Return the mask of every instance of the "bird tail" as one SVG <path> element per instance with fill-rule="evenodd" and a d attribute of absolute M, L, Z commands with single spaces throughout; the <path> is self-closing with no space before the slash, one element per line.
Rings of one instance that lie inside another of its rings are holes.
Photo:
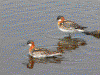
<path fill-rule="evenodd" d="M 87 35 L 91 35 L 92 33 L 87 31 L 85 32 L 81 32 Z"/>
<path fill-rule="evenodd" d="M 100 34 L 99 30 L 97 31 L 87 32 L 89 31 L 81 32 L 87 35 L 91 35 L 99 39 L 100 38 Z"/>
<path fill-rule="evenodd" d="M 85 29 L 89 27 L 87 27 L 77 27 L 74 29 Z"/>
<path fill-rule="evenodd" d="M 81 27 L 84 29 L 89 28 L 87 27 Z"/>

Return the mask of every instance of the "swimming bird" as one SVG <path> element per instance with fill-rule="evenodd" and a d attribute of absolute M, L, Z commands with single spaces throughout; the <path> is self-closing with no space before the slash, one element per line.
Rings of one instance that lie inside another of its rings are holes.
<path fill-rule="evenodd" d="M 58 24 L 58 29 L 62 30 L 61 31 L 69 33 L 69 36 L 71 33 L 80 32 L 84 32 L 84 29 L 88 27 L 85 27 L 81 26 L 76 23 L 72 21 L 66 20 L 65 19 L 63 16 L 58 16 L 57 19 L 58 23 L 57 26 Z"/>
<path fill-rule="evenodd" d="M 31 40 L 30 39 L 27 43 L 27 45 L 31 46 L 30 47 L 29 52 L 29 54 L 35 58 L 36 58 L 49 57 L 58 55 L 62 55 L 62 53 L 60 52 L 55 51 L 51 51 L 47 49 L 41 48 L 36 48 L 33 41 Z"/>

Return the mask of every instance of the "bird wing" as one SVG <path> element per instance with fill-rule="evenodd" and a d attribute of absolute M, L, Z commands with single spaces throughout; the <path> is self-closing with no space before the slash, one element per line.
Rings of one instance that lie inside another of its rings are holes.
<path fill-rule="evenodd" d="M 54 55 L 61 53 L 56 51 L 45 50 L 45 52 L 44 50 L 42 54 L 46 54 L 47 56 L 51 55 L 52 56 L 56 56 Z"/>
<path fill-rule="evenodd" d="M 71 26 L 73 22 L 68 21 L 64 20 L 66 21 L 63 21 L 63 23 L 60 23 L 59 28 L 66 29 L 66 30 L 71 29 L 69 28 L 73 26 Z"/>
<path fill-rule="evenodd" d="M 34 52 L 37 51 L 35 52 L 40 51 L 49 51 L 47 49 L 43 48 L 39 48 L 32 51 Z"/>
<path fill-rule="evenodd" d="M 68 21 L 63 21 L 63 25 L 66 27 L 71 27 L 77 29 L 83 29 L 88 27 L 83 27 L 78 25 L 77 23 L 67 20 Z"/>

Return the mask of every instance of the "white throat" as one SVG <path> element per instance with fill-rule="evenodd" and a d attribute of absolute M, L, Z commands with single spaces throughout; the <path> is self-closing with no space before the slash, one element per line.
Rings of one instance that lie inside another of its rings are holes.
<path fill-rule="evenodd" d="M 61 21 L 61 19 L 57 20 L 60 21 Z"/>
<path fill-rule="evenodd" d="M 29 44 L 29 46 L 32 46 L 32 44 Z"/>

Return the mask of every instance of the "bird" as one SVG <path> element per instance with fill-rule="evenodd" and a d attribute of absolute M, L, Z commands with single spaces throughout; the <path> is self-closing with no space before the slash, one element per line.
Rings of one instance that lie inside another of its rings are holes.
<path fill-rule="evenodd" d="M 83 27 L 72 21 L 66 20 L 65 19 L 63 16 L 59 15 L 57 18 L 58 23 L 57 26 L 58 24 L 58 29 L 64 32 L 70 33 L 68 34 L 70 35 L 71 33 L 80 32 L 84 32 L 84 28 L 85 29 L 88 27 Z"/>
<path fill-rule="evenodd" d="M 58 55 L 62 55 L 62 53 L 57 51 L 51 51 L 47 49 L 41 48 L 39 48 L 37 49 L 34 44 L 34 41 L 30 40 L 27 42 L 27 45 L 31 46 L 30 47 L 29 51 L 29 55 L 33 56 L 35 58 L 41 58 L 46 57 L 50 57 Z"/>

